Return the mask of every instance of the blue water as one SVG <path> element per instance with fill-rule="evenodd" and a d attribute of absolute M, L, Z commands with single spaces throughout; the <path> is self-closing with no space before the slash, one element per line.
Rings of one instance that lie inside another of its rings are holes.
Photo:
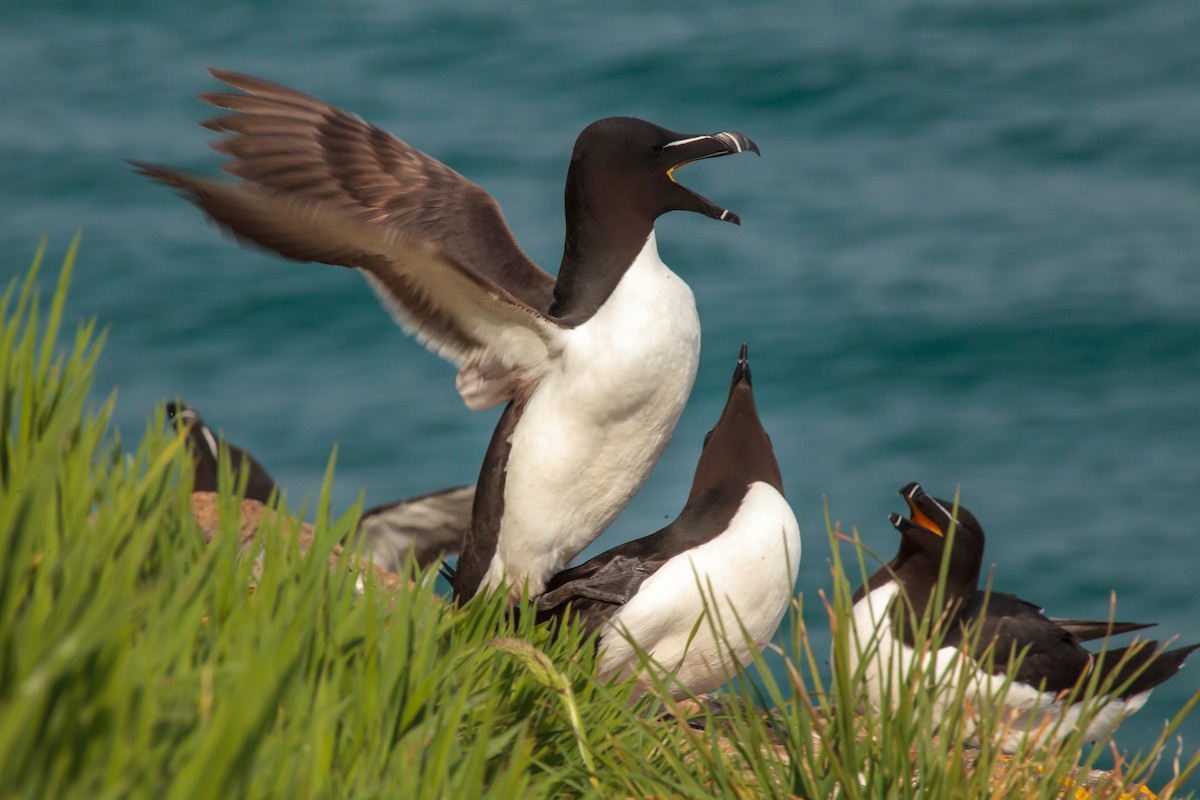
<path fill-rule="evenodd" d="M 155 403 L 179 394 L 267 464 L 295 501 L 316 491 L 333 443 L 338 443 L 337 503 L 376 502 L 473 480 L 497 413 L 468 413 L 453 391 L 452 369 L 400 334 L 357 275 L 327 266 L 287 264 L 224 241 L 190 206 L 133 174 L 120 159 L 138 158 L 216 173 L 195 92 L 217 88 L 203 70 L 208 63 L 275 78 L 354 110 L 450 164 L 495 194 L 528 254 L 552 271 L 561 252 L 561 184 L 575 134 L 593 118 L 630 113 L 681 131 L 743 130 L 764 153 L 704 163 L 680 173 L 689 185 L 741 214 L 742 228 L 679 213 L 659 223 L 660 252 L 694 288 L 705 332 L 699 380 L 675 438 L 643 491 L 596 547 L 657 529 L 682 506 L 703 435 L 719 413 L 739 343 L 750 343 L 756 390 L 806 540 L 799 586 L 811 611 L 829 580 L 824 512 L 889 556 L 896 544 L 885 513 L 903 508 L 894 491 L 913 479 L 944 497 L 957 491 L 986 526 L 997 587 L 1033 599 L 1058 616 L 1105 617 L 1113 590 L 1120 618 L 1160 622 L 1160 635 L 1200 641 L 1196 578 L 1200 555 L 1200 9 L 1192 0 L 905 1 L 807 4 L 703 3 L 650 11 L 642 3 L 552 4 L 521 13 L 500 2 L 321 3 L 57 2 L 6 9 L 0 31 L 0 278 L 22 273 L 43 233 L 55 262 L 77 228 L 84 234 L 69 314 L 97 318 L 110 329 L 97 387 L 118 390 L 117 423 L 136 439 Z M 1200 667 L 1191 664 L 1118 732 L 1122 748 L 1143 748 L 1200 683 Z M 1184 725 L 1185 754 L 1200 748 L 1200 715 Z M 820 644 L 828 625 L 809 613 Z"/>

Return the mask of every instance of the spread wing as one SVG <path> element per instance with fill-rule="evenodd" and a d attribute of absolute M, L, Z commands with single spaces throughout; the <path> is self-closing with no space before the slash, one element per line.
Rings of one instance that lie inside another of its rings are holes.
<path fill-rule="evenodd" d="M 534 379 L 560 324 L 547 315 L 555 280 L 528 259 L 516 243 L 493 197 L 443 164 L 351 114 L 309 96 L 260 79 L 212 69 L 215 77 L 243 91 L 201 95 L 207 103 L 237 112 L 203 122 L 208 129 L 234 134 L 214 142 L 213 148 L 231 157 L 222 169 L 242 179 L 238 186 L 149 165 L 135 164 L 143 173 L 177 188 L 216 221 L 237 235 L 293 260 L 321 262 L 360 269 L 403 326 L 428 347 L 459 366 L 458 388 L 468 406 L 480 409 L 509 399 L 523 383 Z"/>
<path fill-rule="evenodd" d="M 351 537 L 351 543 L 363 539 L 364 552 L 370 555 L 377 565 L 398 574 L 404 567 L 409 551 L 414 551 L 417 565 L 425 567 L 460 549 L 470 519 L 475 487 L 470 485 L 440 491 L 372 508 L 363 513 L 357 533 Z"/>

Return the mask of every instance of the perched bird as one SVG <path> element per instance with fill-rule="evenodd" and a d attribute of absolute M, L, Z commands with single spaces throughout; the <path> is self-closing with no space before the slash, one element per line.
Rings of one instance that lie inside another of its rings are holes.
<path fill-rule="evenodd" d="M 901 536 L 899 553 L 855 594 L 853 611 L 855 640 L 851 645 L 851 671 L 866 657 L 865 673 L 872 701 L 879 708 L 890 700 L 895 705 L 907 675 L 925 647 L 916 640 L 916 626 L 927 612 L 942 618 L 945 637 L 929 666 L 946 686 L 934 712 L 936 720 L 943 718 L 959 678 L 971 681 L 967 696 L 975 706 L 987 708 L 1000 701 L 1003 718 L 999 747 L 1014 753 L 1027 734 L 1031 741 L 1047 744 L 1065 739 L 1078 727 L 1083 707 L 1070 693 L 1081 681 L 1095 677 L 1110 688 L 1100 711 L 1089 720 L 1083 737 L 1093 742 L 1144 705 L 1152 689 L 1176 674 L 1196 645 L 1161 652 L 1155 640 L 1092 654 L 1080 643 L 1146 628 L 1151 624 L 1047 618 L 1040 608 L 1011 594 L 979 590 L 985 540 L 981 524 L 966 508 L 928 496 L 916 482 L 899 491 L 910 511 L 909 519 L 893 513 L 889 518 Z M 941 607 L 931 608 L 949 536 L 953 529 Z M 1002 694 L 1006 673 L 1023 653 L 1006 694 Z"/>
<path fill-rule="evenodd" d="M 361 546 L 363 555 L 378 566 L 397 574 L 401 572 L 411 552 L 418 566 L 425 567 L 458 550 L 466 533 L 475 486 L 467 485 L 429 493 L 373 507 L 363 512 L 357 530 L 347 538 L 346 546 Z M 220 453 L 219 438 L 190 404 L 173 402 L 166 405 L 167 416 L 179 430 L 186 429 L 194 470 L 193 492 L 217 492 L 218 461 Z M 226 442 L 232 475 L 236 476 L 244 464 L 249 473 L 245 498 L 266 503 L 277 485 L 265 468 L 248 452 Z"/>
<path fill-rule="evenodd" d="M 194 408 L 183 402 L 166 404 L 166 414 L 177 429 L 187 431 L 188 447 L 192 457 L 194 472 L 193 492 L 216 492 L 218 483 L 218 463 L 220 456 L 219 438 L 203 420 Z M 236 480 L 240 471 L 244 468 L 248 471 L 245 498 L 265 503 L 276 489 L 275 481 L 263 466 L 246 451 L 225 441 L 230 461 L 230 471 Z"/>
<path fill-rule="evenodd" d="M 695 378 L 700 338 L 693 292 L 659 259 L 654 232 L 655 218 L 671 210 L 687 210 L 739 224 L 737 215 L 677 183 L 673 172 L 689 162 L 759 149 L 741 132 L 686 136 L 634 118 L 605 118 L 586 127 L 575 143 L 565 185 L 566 240 L 557 279 L 544 272 L 520 250 L 493 197 L 448 167 L 359 118 L 307 95 L 261 79 L 214 69 L 212 75 L 242 91 L 204 94 L 203 101 L 234 112 L 202 123 L 211 130 L 232 133 L 212 146 L 231 157 L 223 169 L 242 180 L 236 185 L 136 162 L 142 173 L 172 186 L 232 233 L 292 260 L 321 262 L 359 269 L 408 332 L 458 367 L 456 386 L 465 403 L 474 410 L 508 402 L 491 439 L 479 477 L 472 518 L 453 584 L 459 601 L 508 581 L 513 595 L 541 593 L 544 582 L 606 527 L 640 487 L 672 433 Z"/>
<path fill-rule="evenodd" d="M 662 530 L 616 547 L 580 565 L 553 576 L 538 603 L 541 620 L 573 613 L 589 631 L 598 631 L 599 676 L 633 675 L 639 665 L 639 649 L 679 682 L 676 697 L 708 691 L 722 683 L 773 637 L 791 600 L 802 550 L 798 523 L 783 494 L 780 472 L 769 438 L 756 412 L 746 348 L 743 344 L 724 411 L 704 442 L 687 502 L 678 517 Z M 642 676 L 643 692 L 651 680 Z"/>

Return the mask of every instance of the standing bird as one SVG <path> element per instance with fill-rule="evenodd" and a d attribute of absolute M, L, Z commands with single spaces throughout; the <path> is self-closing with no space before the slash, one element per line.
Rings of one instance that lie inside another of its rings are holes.
<path fill-rule="evenodd" d="M 483 461 L 469 529 L 453 583 L 458 601 L 507 582 L 513 595 L 541 593 L 545 581 L 603 530 L 641 486 L 673 431 L 694 380 L 701 338 L 693 293 L 659 258 L 653 227 L 658 216 L 673 210 L 687 210 L 739 224 L 737 215 L 675 182 L 674 171 L 689 162 L 759 149 L 741 132 L 683 135 L 634 118 L 605 118 L 584 128 L 573 149 L 565 186 L 566 241 L 557 280 L 535 265 L 518 246 L 493 197 L 448 167 L 355 116 L 284 86 L 232 72 L 212 70 L 214 76 L 242 91 L 200 95 L 211 105 L 237 112 L 203 122 L 210 130 L 232 133 L 212 146 L 231 157 L 223 169 L 242 180 L 232 184 L 134 162 L 143 173 L 176 188 L 225 228 L 289 259 L 358 268 L 407 331 L 458 367 L 456 386 L 466 405 L 476 410 L 507 402 Z"/>
<path fill-rule="evenodd" d="M 981 524 L 966 508 L 928 496 L 916 482 L 899 490 L 910 510 L 910 519 L 893 513 L 888 517 L 901 536 L 899 554 L 856 592 L 853 606 L 855 642 L 851 642 L 852 671 L 863 656 L 869 659 L 865 671 L 871 700 L 878 708 L 904 690 L 906 675 L 923 650 L 913 630 L 928 611 L 942 621 L 945 636 L 933 656 L 937 679 L 946 681 L 933 718 L 941 720 L 954 696 L 953 684 L 967 658 L 971 688 L 966 697 L 984 698 L 975 704 L 990 709 L 1001 696 L 1004 723 L 1000 745 L 1007 753 L 1015 752 L 1025 737 L 1047 744 L 1067 738 L 1077 728 L 1083 707 L 1071 690 L 1098 670 L 1098 685 L 1110 687 L 1100 711 L 1090 718 L 1083 738 L 1091 742 L 1111 731 L 1121 719 L 1143 707 L 1152 689 L 1176 674 L 1197 644 L 1161 653 L 1155 640 L 1097 654 L 1083 648 L 1081 642 L 1148 628 L 1150 624 L 1057 619 L 1046 618 L 1040 608 L 1011 594 L 978 590 L 985 540 Z M 951 528 L 953 532 L 941 607 L 931 608 Z M 1023 657 L 1004 695 L 1005 675 L 1021 653 Z"/>
<path fill-rule="evenodd" d="M 598 631 L 598 673 L 601 678 L 633 674 L 639 667 L 639 650 L 677 680 L 676 698 L 708 691 L 723 683 L 751 658 L 751 649 L 764 647 L 774 635 L 791 600 L 802 550 L 798 523 L 783 494 L 780 471 L 769 439 L 756 412 L 746 348 L 743 344 L 724 411 L 706 437 L 687 501 L 678 518 L 661 530 L 619 546 L 551 578 L 538 603 L 540 619 L 560 617 L 568 612 L 581 619 L 587 631 Z M 642 692 L 652 683 L 643 676 Z"/>
<path fill-rule="evenodd" d="M 169 402 L 165 408 L 168 418 L 178 430 L 186 430 L 189 449 L 194 467 L 193 492 L 216 492 L 218 483 L 218 464 L 221 452 L 218 438 L 192 406 L 182 402 Z M 230 463 L 230 471 L 236 482 L 239 471 L 244 468 L 248 471 L 245 498 L 266 503 L 276 488 L 275 481 L 263 466 L 248 452 L 225 441 Z"/>

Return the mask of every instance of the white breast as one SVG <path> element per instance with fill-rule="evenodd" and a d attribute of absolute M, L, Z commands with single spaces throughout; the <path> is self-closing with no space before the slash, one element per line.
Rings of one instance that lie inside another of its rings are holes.
<path fill-rule="evenodd" d="M 774 487 L 761 482 L 752 484 L 727 530 L 713 540 L 672 558 L 644 582 L 633 599 L 619 610 L 601 632 L 601 655 L 597 673 L 604 679 L 617 674 L 630 675 L 639 667 L 638 648 L 647 653 L 660 668 L 675 675 L 680 684 L 695 693 L 708 691 L 723 683 L 750 660 L 752 648 L 760 648 L 771 641 L 790 603 L 802 552 L 798 524 L 789 504 Z M 712 618 L 702 620 L 707 602 Z"/>
<path fill-rule="evenodd" d="M 899 592 L 897 584 L 890 582 L 872 591 L 854 605 L 850 649 L 850 671 L 856 670 L 860 661 L 867 660 L 864 674 L 871 703 L 878 709 L 887 708 L 894 712 L 899 706 L 915 668 L 919 667 L 927 686 L 933 673 L 938 687 L 932 714 L 937 725 L 949 714 L 950 707 L 961 702 L 956 688 L 965 681 L 967 708 L 1000 717 L 994 724 L 998 734 L 996 744 L 1008 753 L 1016 752 L 1023 738 L 1043 739 L 1047 743 L 1064 739 L 1074 731 L 1080 717 L 1080 707 L 1066 705 L 1058 695 L 1018 683 L 1006 683 L 1003 675 L 992 675 L 974 667 L 975 662 L 956 647 L 942 647 L 932 655 L 919 656 L 916 651 L 894 636 L 888 608 Z M 1090 723 L 1085 735 L 1085 741 L 1094 741 L 1144 704 L 1149 692 L 1124 700 L 1109 701 Z M 969 743 L 978 744 L 978 724 L 968 717 L 961 733 Z"/>
<path fill-rule="evenodd" d="M 518 591 L 527 580 L 530 595 L 540 594 L 546 580 L 603 531 L 641 486 L 673 432 L 694 381 L 700 346 L 699 322 L 691 289 L 660 261 L 653 233 L 604 306 L 589 321 L 563 334 L 562 347 L 526 407 L 511 439 L 498 547 L 482 585 L 495 586 L 506 577 Z"/>

